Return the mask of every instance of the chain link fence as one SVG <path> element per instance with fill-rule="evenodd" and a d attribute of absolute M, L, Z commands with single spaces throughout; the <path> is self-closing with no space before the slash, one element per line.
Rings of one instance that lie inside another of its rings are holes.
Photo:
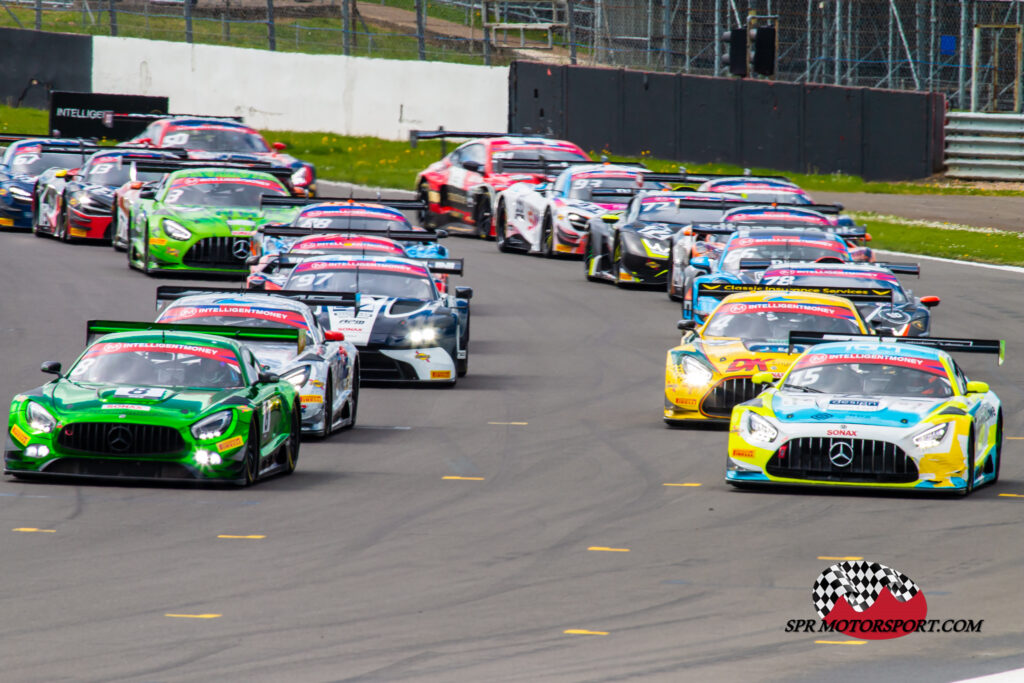
<path fill-rule="evenodd" d="M 629 67 L 649 70 L 727 76 L 722 60 L 729 47 L 721 38 L 728 29 L 773 21 L 778 33 L 775 80 L 943 92 L 954 109 L 1022 112 L 1021 44 L 1024 0 L 263 0 L 0 0 L 0 26 L 197 42 L 316 53 L 503 64 L 517 58 L 564 63 Z"/>

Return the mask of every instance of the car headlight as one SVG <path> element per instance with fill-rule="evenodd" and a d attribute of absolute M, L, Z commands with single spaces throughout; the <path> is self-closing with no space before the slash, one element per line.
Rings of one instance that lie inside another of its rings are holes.
<path fill-rule="evenodd" d="M 658 240 L 643 238 L 642 241 L 648 255 L 658 257 L 664 258 L 669 256 L 670 248 L 662 240 Z"/>
<path fill-rule="evenodd" d="M 699 361 L 690 356 L 684 356 L 681 365 L 685 376 L 684 381 L 687 385 L 694 386 L 705 386 L 712 380 L 713 374 L 708 368 Z"/>
<path fill-rule="evenodd" d="M 32 198 L 32 193 L 21 188 L 14 186 L 9 186 L 8 189 L 11 195 L 18 199 L 25 201 L 30 201 Z"/>
<path fill-rule="evenodd" d="M 165 219 L 162 224 L 163 230 L 168 236 L 176 240 L 185 241 L 191 239 L 192 233 L 178 223 L 172 220 Z"/>
<path fill-rule="evenodd" d="M 432 327 L 423 327 L 412 330 L 409 334 L 409 339 L 412 343 L 417 344 L 427 343 L 436 341 L 438 334 L 437 330 Z"/>
<path fill-rule="evenodd" d="M 567 219 L 574 229 L 583 230 L 587 228 L 589 217 L 575 212 L 569 212 L 567 215 Z"/>
<path fill-rule="evenodd" d="M 87 206 L 93 202 L 87 192 L 80 191 L 72 194 L 69 200 L 69 204 L 72 206 L 76 206 L 80 205 Z"/>
<path fill-rule="evenodd" d="M 778 435 L 778 431 L 769 421 L 753 412 L 747 411 L 743 427 L 751 439 L 764 442 L 773 442 Z"/>
<path fill-rule="evenodd" d="M 233 414 L 231 410 L 224 410 L 213 414 L 205 418 L 194 424 L 191 428 L 191 433 L 196 439 L 203 440 L 217 438 L 224 434 L 232 422 Z"/>
<path fill-rule="evenodd" d="M 924 449 L 931 448 L 940 444 L 946 436 L 949 430 L 950 423 L 946 422 L 930 428 L 913 438 L 913 443 L 920 449 Z"/>
<path fill-rule="evenodd" d="M 36 431 L 47 433 L 52 432 L 56 426 L 56 419 L 44 407 L 37 403 L 33 402 L 28 402 L 26 412 L 29 425 Z"/>
<path fill-rule="evenodd" d="M 309 380 L 311 369 L 307 364 L 281 375 L 281 379 L 288 382 L 298 389 L 305 385 Z"/>

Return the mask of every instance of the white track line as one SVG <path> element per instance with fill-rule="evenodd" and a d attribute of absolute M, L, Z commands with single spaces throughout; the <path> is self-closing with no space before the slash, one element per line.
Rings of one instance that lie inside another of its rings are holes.
<path fill-rule="evenodd" d="M 1024 668 L 1022 668 L 970 679 L 963 679 L 954 683 L 1011 683 L 1024 681 Z"/>

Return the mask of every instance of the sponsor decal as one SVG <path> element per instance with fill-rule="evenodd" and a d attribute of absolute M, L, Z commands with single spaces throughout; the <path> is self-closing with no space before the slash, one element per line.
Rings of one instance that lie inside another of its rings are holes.
<path fill-rule="evenodd" d="M 208 305 L 173 307 L 167 310 L 158 318 L 158 322 L 174 322 L 209 317 L 237 317 L 241 318 L 266 320 L 301 329 L 307 329 L 308 325 L 301 312 L 270 309 L 247 305 L 212 304 Z"/>
<path fill-rule="evenodd" d="M 8 227 L 13 226 L 14 220 L 11 218 L 0 217 L 0 226 L 4 226 Z"/>
<path fill-rule="evenodd" d="M 149 239 L 149 243 L 154 246 L 163 246 L 167 244 L 167 238 L 162 238 L 152 237 Z"/>
<path fill-rule="evenodd" d="M 432 370 L 430 374 L 430 379 L 451 379 L 451 370 Z"/>
<path fill-rule="evenodd" d="M 17 441 L 23 446 L 27 444 L 30 438 L 28 434 L 22 429 L 18 425 L 14 424 L 10 430 L 13 438 Z"/>
<path fill-rule="evenodd" d="M 898 356 L 880 353 L 840 353 L 835 355 L 813 354 L 804 357 L 795 365 L 796 369 L 819 365 L 842 364 L 850 363 L 888 365 L 911 368 L 937 375 L 941 377 L 946 377 L 946 371 L 939 359 L 929 359 L 906 356 Z"/>
<path fill-rule="evenodd" d="M 767 371 L 767 361 L 762 359 L 750 358 L 741 358 L 733 361 L 728 367 L 726 372 L 761 371 Z"/>
<path fill-rule="evenodd" d="M 323 403 L 324 399 L 321 395 L 300 395 L 300 402 L 303 404 L 308 404 Z"/>
<path fill-rule="evenodd" d="M 239 362 L 232 350 L 222 348 L 157 342 L 134 342 L 118 343 L 97 343 L 88 350 L 86 357 L 90 357 L 115 353 L 148 352 L 161 352 L 191 355 L 220 361 L 238 368 Z"/>
<path fill-rule="evenodd" d="M 227 450 L 243 446 L 244 440 L 241 436 L 236 436 L 229 439 L 217 443 L 216 447 L 219 453 Z"/>
<path fill-rule="evenodd" d="M 69 234 L 73 237 L 84 237 L 88 236 L 88 230 L 80 228 L 70 227 L 69 230 Z"/>
<path fill-rule="evenodd" d="M 731 454 L 735 457 L 746 458 L 750 458 L 754 457 L 755 453 L 754 449 L 734 449 Z"/>
<path fill-rule="evenodd" d="M 251 178 L 224 176 L 215 176 L 213 177 L 190 177 L 180 178 L 176 180 L 170 185 L 170 189 L 199 185 L 212 184 L 232 184 L 252 186 L 275 191 L 278 195 L 284 195 L 280 184 L 274 181 L 265 180 L 257 178 Z"/>
<path fill-rule="evenodd" d="M 102 410 L 123 410 L 146 411 L 150 411 L 152 406 L 137 404 L 106 404 L 102 406 Z"/>
<path fill-rule="evenodd" d="M 858 432 L 854 430 L 844 429 L 830 429 L 825 432 L 827 436 L 854 437 L 858 436 Z"/>
<path fill-rule="evenodd" d="M 422 351 L 417 351 L 414 355 L 415 359 L 426 362 L 429 362 L 431 358 L 430 355 Z"/>
<path fill-rule="evenodd" d="M 146 387 L 120 387 L 114 391 L 114 396 L 119 397 L 147 400 L 159 400 L 165 397 L 169 392 L 165 389 Z"/>
<path fill-rule="evenodd" d="M 58 107 L 56 110 L 56 117 L 84 119 L 93 120 L 97 119 L 102 120 L 105 115 L 113 113 L 112 110 L 105 110 L 85 109 L 66 107 Z"/>

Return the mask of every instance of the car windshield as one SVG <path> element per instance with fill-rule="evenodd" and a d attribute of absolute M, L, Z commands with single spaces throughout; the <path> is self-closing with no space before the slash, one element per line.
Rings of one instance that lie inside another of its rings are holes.
<path fill-rule="evenodd" d="M 82 165 L 85 156 L 79 153 L 57 153 L 47 152 L 39 147 L 34 147 L 35 151 L 25 151 L 24 147 L 10 157 L 10 174 L 15 175 L 22 175 L 37 176 L 50 168 L 76 168 Z"/>
<path fill-rule="evenodd" d="M 584 201 L 592 201 L 598 203 L 626 203 L 640 189 L 660 189 L 661 183 L 647 182 L 640 188 L 635 177 L 595 177 L 590 176 L 573 178 L 569 192 L 569 197 Z"/>
<path fill-rule="evenodd" d="M 188 322 L 205 325 L 223 325 L 235 327 L 267 328 L 274 329 L 298 329 L 304 331 L 307 344 L 312 342 L 308 324 L 302 313 L 294 310 L 266 308 L 244 304 L 209 304 L 191 305 L 185 304 L 169 306 L 158 318 L 159 323 L 175 323 Z"/>
<path fill-rule="evenodd" d="M 90 165 L 85 175 L 85 180 L 92 184 L 111 187 L 118 187 L 132 180 L 131 175 L 131 163 L 118 163 L 118 158 L 107 161 L 96 161 Z M 160 172 L 137 172 L 135 179 L 145 183 L 159 180 L 165 174 Z"/>
<path fill-rule="evenodd" d="M 769 204 L 785 204 L 808 205 L 813 203 L 805 194 L 800 193 L 766 190 L 749 190 L 741 188 L 730 189 L 726 191 L 737 193 L 748 201 Z"/>
<path fill-rule="evenodd" d="M 175 129 L 165 134 L 161 142 L 161 147 L 181 147 L 192 150 L 216 152 L 260 153 L 270 152 L 270 148 L 261 136 L 252 132 L 231 128 L 212 128 Z"/>
<path fill-rule="evenodd" d="M 727 272 L 735 272 L 740 270 L 740 261 L 746 259 L 771 261 L 773 263 L 781 263 L 795 261 L 817 261 L 827 259 L 832 262 L 839 261 L 846 261 L 847 257 L 844 252 L 831 245 L 827 247 L 819 243 L 800 242 L 794 241 L 755 244 L 747 246 L 729 248 L 723 255 L 721 269 Z"/>
<path fill-rule="evenodd" d="M 180 206 L 259 208 L 262 195 L 267 194 L 286 197 L 288 193 L 279 182 L 253 178 L 200 178 L 188 177 L 173 182 L 167 191 L 164 200 L 167 204 Z"/>
<path fill-rule="evenodd" d="M 953 395 L 948 376 L 937 362 L 897 358 L 855 362 L 846 361 L 841 358 L 822 356 L 826 362 L 815 361 L 799 362 L 787 378 L 781 389 L 798 391 L 834 394 L 846 394 L 906 397 L 947 398 Z M 909 367 L 905 361 L 917 361 L 923 363 L 922 367 Z M 810 356 L 803 356 L 804 360 L 815 357 L 812 351 Z"/>
<path fill-rule="evenodd" d="M 296 222 L 297 227 L 320 229 L 326 229 L 378 231 L 382 232 L 414 229 L 407 221 L 401 220 L 373 218 L 364 216 L 342 215 L 325 216 L 309 215 L 301 215 Z"/>
<path fill-rule="evenodd" d="M 848 334 L 861 334 L 853 311 L 844 307 L 784 302 L 752 302 L 748 303 L 727 303 L 717 308 L 703 331 L 703 337 L 724 337 L 765 340 L 787 340 L 791 331 L 807 331 Z"/>
<path fill-rule="evenodd" d="M 100 342 L 92 346 L 70 372 L 69 379 L 77 382 L 145 387 L 187 387 L 207 389 L 237 388 L 243 385 L 238 359 L 234 352 L 225 348 L 187 344 L 135 342 L 118 343 L 112 342 Z"/>
<path fill-rule="evenodd" d="M 297 272 L 293 271 L 283 289 L 322 292 L 358 292 L 369 295 L 426 300 L 435 299 L 436 288 L 431 279 L 418 274 L 390 272 L 373 268 L 347 268 L 341 269 Z"/>
<path fill-rule="evenodd" d="M 541 147 L 536 148 L 526 148 L 511 150 L 507 149 L 493 152 L 491 157 L 496 161 L 520 160 L 527 161 L 538 161 L 542 158 L 548 161 L 575 161 L 586 160 L 586 157 L 577 152 L 569 150 Z"/>
<path fill-rule="evenodd" d="M 791 276 L 776 276 L 766 275 L 762 280 L 762 284 L 783 286 L 787 285 L 821 287 L 840 287 L 874 289 L 890 289 L 893 293 L 893 304 L 900 305 L 906 303 L 907 298 L 899 283 L 894 280 L 887 280 L 868 277 L 840 276 L 803 276 L 799 275 Z"/>
<path fill-rule="evenodd" d="M 692 223 L 717 223 L 721 218 L 723 210 L 719 208 L 678 208 L 676 201 L 656 201 L 652 202 L 645 202 L 640 206 L 639 219 L 644 222 L 664 222 L 685 224 Z"/>

